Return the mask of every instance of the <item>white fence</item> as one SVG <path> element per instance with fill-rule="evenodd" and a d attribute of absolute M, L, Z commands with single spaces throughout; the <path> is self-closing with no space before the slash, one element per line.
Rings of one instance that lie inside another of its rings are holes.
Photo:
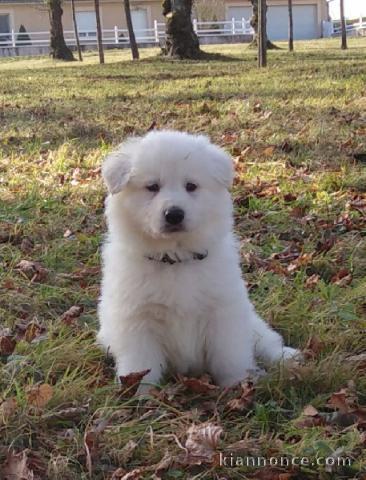
<path fill-rule="evenodd" d="M 366 21 L 365 23 L 361 17 L 359 21 L 360 22 L 358 22 L 351 24 L 346 24 L 346 30 L 348 35 L 355 36 L 362 35 L 366 35 Z M 341 35 L 341 27 L 340 22 L 337 22 L 337 24 L 333 26 L 333 36 L 337 36 Z"/>
<path fill-rule="evenodd" d="M 227 36 L 242 35 L 253 35 L 253 30 L 250 25 L 250 21 L 245 19 L 237 20 L 233 19 L 228 21 L 199 22 L 193 19 L 193 27 L 199 37 Z M 0 48 L 37 46 L 44 47 L 49 46 L 50 36 L 49 31 L 29 32 L 16 32 L 13 30 L 8 33 L 0 33 Z M 161 40 L 165 38 L 165 23 L 160 23 L 155 20 L 153 28 L 141 30 L 135 30 L 136 41 L 139 43 L 159 44 Z M 112 29 L 102 29 L 102 42 L 106 46 L 129 44 L 129 37 L 127 29 L 121 29 L 116 26 Z M 93 46 L 97 44 L 97 38 L 96 31 L 78 30 L 79 38 L 81 45 L 89 45 Z M 64 30 L 64 35 L 67 45 L 76 45 L 76 40 L 73 30 Z"/>

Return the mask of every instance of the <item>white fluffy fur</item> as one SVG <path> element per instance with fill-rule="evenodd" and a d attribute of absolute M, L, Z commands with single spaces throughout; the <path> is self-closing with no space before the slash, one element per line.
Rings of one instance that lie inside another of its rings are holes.
<path fill-rule="evenodd" d="M 103 175 L 110 192 L 106 202 L 106 214 L 109 232 L 103 250 L 103 280 L 99 309 L 100 329 L 97 340 L 115 357 L 118 377 L 150 368 L 150 372 L 143 380 L 149 383 L 158 383 L 167 367 L 174 372 L 197 374 L 208 371 L 220 386 L 229 386 L 242 380 L 256 369 L 255 355 L 271 362 L 294 356 L 298 351 L 283 345 L 282 337 L 271 329 L 256 313 L 249 299 L 241 273 L 236 242 L 232 229 L 232 204 L 229 192 L 233 177 L 233 169 L 230 157 L 221 149 L 211 144 L 206 137 L 171 131 L 150 132 L 144 137 L 131 139 L 121 145 L 117 151 L 108 156 L 103 166 Z M 172 206 L 177 206 L 185 210 L 184 231 L 172 233 L 165 232 L 163 211 Z M 167 252 L 180 257 L 184 262 L 172 265 L 148 259 L 147 256 L 159 256 Z M 191 252 L 207 252 L 208 256 L 203 260 L 193 260 Z M 156 182 L 162 187 L 158 193 L 147 191 L 146 186 Z M 185 186 L 188 181 L 198 185 L 198 190 L 187 193 Z"/>

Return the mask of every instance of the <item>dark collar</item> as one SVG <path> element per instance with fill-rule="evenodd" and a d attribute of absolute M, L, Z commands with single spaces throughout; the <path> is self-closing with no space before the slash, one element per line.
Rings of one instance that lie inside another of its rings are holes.
<path fill-rule="evenodd" d="M 147 260 L 155 261 L 161 263 L 165 263 L 171 265 L 178 263 L 185 263 L 192 260 L 198 260 L 200 261 L 205 259 L 208 255 L 208 251 L 202 252 L 204 253 L 198 252 L 187 252 L 184 257 L 180 256 L 177 252 L 162 253 L 158 253 L 151 255 L 146 255 Z"/>

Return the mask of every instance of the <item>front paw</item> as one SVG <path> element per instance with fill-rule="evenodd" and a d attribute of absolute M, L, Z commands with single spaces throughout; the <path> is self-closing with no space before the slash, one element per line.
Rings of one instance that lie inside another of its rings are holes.
<path fill-rule="evenodd" d="M 292 360 L 297 361 L 303 361 L 304 359 L 303 353 L 299 350 L 291 347 L 285 346 L 284 346 L 282 350 L 282 355 L 281 360 L 284 361 Z"/>

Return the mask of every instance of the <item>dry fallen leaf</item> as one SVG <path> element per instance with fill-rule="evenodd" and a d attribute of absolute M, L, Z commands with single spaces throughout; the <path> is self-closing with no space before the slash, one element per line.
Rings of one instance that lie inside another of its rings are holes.
<path fill-rule="evenodd" d="M 312 359 L 318 357 L 320 353 L 324 350 L 325 344 L 324 342 L 320 340 L 317 336 L 313 335 L 309 339 L 304 350 L 304 354 L 306 358 L 310 358 Z"/>
<path fill-rule="evenodd" d="M 245 382 L 241 383 L 241 392 L 240 397 L 229 401 L 227 404 L 227 406 L 230 410 L 243 411 L 247 410 L 253 403 L 254 399 L 255 391 L 254 383 L 250 381 Z"/>
<path fill-rule="evenodd" d="M 199 378 L 191 377 L 186 377 L 181 375 L 178 377 L 180 381 L 187 389 L 192 391 L 196 393 L 205 394 L 209 393 L 211 391 L 215 391 L 219 389 L 219 387 L 210 383 L 212 379 L 206 375 L 204 375 Z"/>
<path fill-rule="evenodd" d="M 274 153 L 276 148 L 275 146 L 269 146 L 265 148 L 263 152 L 263 155 L 267 157 L 271 157 Z"/>
<path fill-rule="evenodd" d="M 122 464 L 126 465 L 125 464 L 130 461 L 136 448 L 137 448 L 138 444 L 132 440 L 129 440 L 124 446 L 121 451 L 119 456 L 119 460 Z"/>
<path fill-rule="evenodd" d="M 34 242 L 28 237 L 24 237 L 21 242 L 20 248 L 23 253 L 29 253 L 33 250 L 34 246 Z"/>
<path fill-rule="evenodd" d="M 331 278 L 331 282 L 339 286 L 343 287 L 349 285 L 352 281 L 352 275 L 347 269 L 343 268 L 342 268 Z"/>
<path fill-rule="evenodd" d="M 81 306 L 73 305 L 75 306 L 70 307 L 67 311 L 62 314 L 61 319 L 62 322 L 68 325 L 71 325 L 75 319 L 79 317 L 83 311 L 83 307 Z"/>
<path fill-rule="evenodd" d="M 28 403 L 35 407 L 40 408 L 44 407 L 50 400 L 53 396 L 53 387 L 45 382 L 44 384 L 36 385 L 32 386 L 27 389 L 27 397 Z"/>
<path fill-rule="evenodd" d="M 92 478 L 92 470 L 93 460 L 98 454 L 99 436 L 105 429 L 109 423 L 109 419 L 104 418 L 100 418 L 95 420 L 93 425 L 85 430 L 84 437 L 84 445 L 86 457 L 86 465 L 90 478 Z"/>
<path fill-rule="evenodd" d="M 127 392 L 128 395 L 132 396 L 136 393 L 141 382 L 144 376 L 145 376 L 150 372 L 150 368 L 146 370 L 138 372 L 132 372 L 129 374 L 125 376 L 120 376 L 119 379 L 121 383 L 122 390 L 121 392 L 124 396 Z"/>
<path fill-rule="evenodd" d="M 39 262 L 37 262 L 26 260 L 22 260 L 17 264 L 16 269 L 18 270 L 28 277 L 27 278 L 31 280 L 31 282 L 41 282 L 45 280 L 48 274 L 48 270 L 42 266 Z"/>
<path fill-rule="evenodd" d="M 205 423 L 207 424 L 198 425 L 192 424 L 187 431 L 187 439 L 185 443 L 185 447 L 187 450 L 188 456 L 186 459 L 188 464 L 192 464 L 196 463 L 199 464 L 203 462 L 209 463 L 213 461 L 217 446 L 223 431 L 222 427 L 211 423 Z"/>
<path fill-rule="evenodd" d="M 0 331 L 0 355 L 8 356 L 12 354 L 14 350 L 16 345 L 16 341 L 14 337 L 9 329 L 5 329 L 2 331 Z"/>
<path fill-rule="evenodd" d="M 23 450 L 22 452 L 16 453 L 14 451 L 10 451 L 7 456 L 5 463 L 5 465 L 2 470 L 2 474 L 1 478 L 5 480 L 34 480 L 34 476 L 33 471 L 29 469 L 28 464 L 28 450 Z"/>
<path fill-rule="evenodd" d="M 17 453 L 12 450 L 9 451 L 4 465 L 0 473 L 1 480 L 36 480 L 46 478 L 46 470 L 47 468 L 44 461 L 37 453 L 27 449 Z"/>
<path fill-rule="evenodd" d="M 32 322 L 28 323 L 24 332 L 24 338 L 27 342 L 31 343 L 34 339 L 38 337 L 45 332 L 45 327 L 42 326 L 35 322 Z"/>
<path fill-rule="evenodd" d="M 18 406 L 16 398 L 12 397 L 10 397 L 2 402 L 0 405 L 0 425 L 7 423 L 8 419 L 16 412 Z"/>

